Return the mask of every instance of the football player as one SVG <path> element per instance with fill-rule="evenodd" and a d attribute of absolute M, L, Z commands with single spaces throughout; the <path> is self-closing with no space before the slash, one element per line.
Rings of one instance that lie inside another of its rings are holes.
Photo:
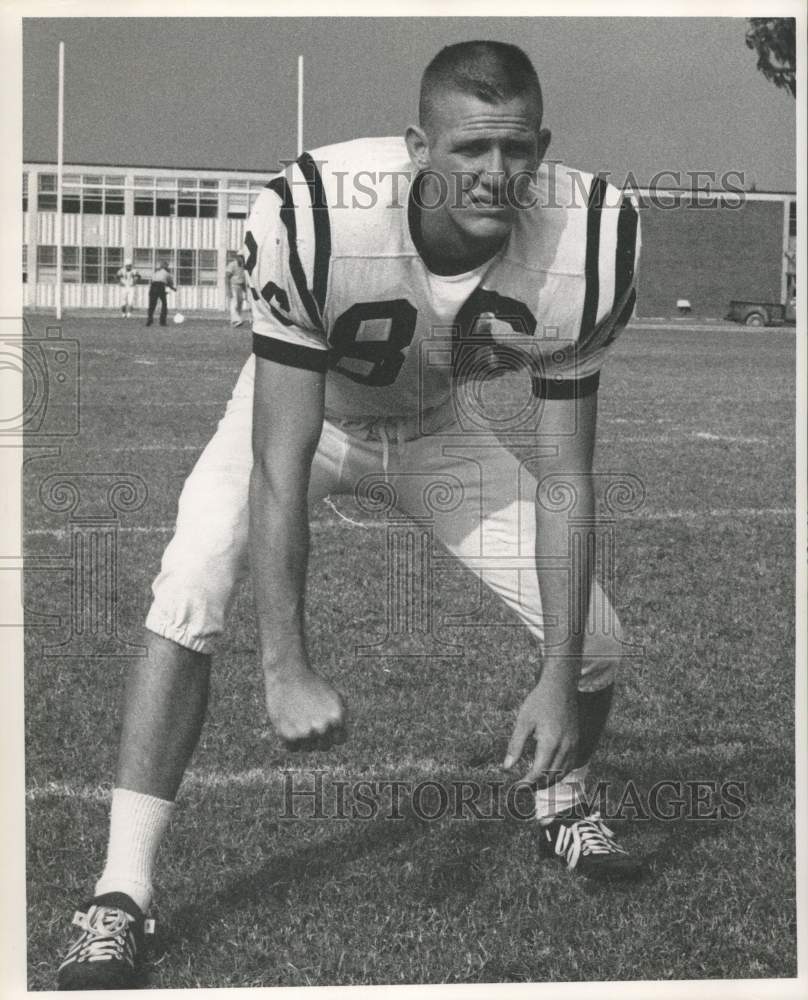
<path fill-rule="evenodd" d="M 231 323 L 232 328 L 239 327 L 243 324 L 242 311 L 248 286 L 248 277 L 244 267 L 245 261 L 243 254 L 238 254 L 227 266 L 225 270 L 225 288 Z"/>
<path fill-rule="evenodd" d="M 237 584 L 252 571 L 268 716 L 280 738 L 294 749 L 328 748 L 346 738 L 343 698 L 308 658 L 303 616 L 311 503 L 332 493 L 347 492 L 364 501 L 380 497 L 415 518 L 429 517 L 436 539 L 498 595 L 536 639 L 537 681 L 517 713 L 503 767 L 515 769 L 530 738 L 536 746 L 523 778 L 534 789 L 537 840 L 569 867 L 593 876 L 635 876 L 640 869 L 599 818 L 578 808 L 587 765 L 606 721 L 622 646 L 611 602 L 593 579 L 591 545 L 582 544 L 570 572 L 546 569 L 569 549 L 569 505 L 542 500 L 542 487 L 555 482 L 575 495 L 575 518 L 592 522 L 594 508 L 592 470 L 599 372 L 605 353 L 633 309 L 638 231 L 634 205 L 598 178 L 542 163 L 551 135 L 542 125 L 542 96 L 535 70 L 522 50 L 496 42 L 466 42 L 443 49 L 423 74 L 418 122 L 400 139 L 365 139 L 311 151 L 270 181 L 251 212 L 243 247 L 253 303 L 253 356 L 242 372 L 225 414 L 182 490 L 175 534 L 164 555 L 147 621 L 149 655 L 133 665 L 128 683 L 106 866 L 90 903 L 75 916 L 81 931 L 59 971 L 60 988 L 128 987 L 141 981 L 145 915 L 151 904 L 153 861 L 199 733 L 207 703 L 211 646 L 223 628 Z M 515 408 L 540 413 L 529 433 L 534 456 L 519 460 L 467 409 L 482 381 L 516 357 L 530 374 L 528 397 Z"/>
<path fill-rule="evenodd" d="M 132 261 L 126 260 L 124 266 L 117 271 L 116 275 L 123 291 L 121 308 L 123 317 L 129 319 L 132 314 L 134 303 L 134 294 L 135 286 L 140 282 L 140 274 L 133 270 Z"/>

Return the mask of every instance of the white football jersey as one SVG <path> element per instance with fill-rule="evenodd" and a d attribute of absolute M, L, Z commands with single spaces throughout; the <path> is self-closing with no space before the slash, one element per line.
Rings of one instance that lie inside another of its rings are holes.
<path fill-rule="evenodd" d="M 326 413 L 338 417 L 410 415 L 446 401 L 454 378 L 474 377 L 476 349 L 494 344 L 509 354 L 508 369 L 516 356 L 530 366 L 538 392 L 572 394 L 585 378 L 591 385 L 609 346 L 634 309 L 639 232 L 638 215 L 632 201 L 600 178 L 552 163 L 543 165 L 505 244 L 491 261 L 464 276 L 439 277 L 429 272 L 417 250 L 419 209 L 412 195 L 417 181 L 403 138 L 362 139 L 312 150 L 272 179 L 257 199 L 246 228 L 244 250 L 253 298 L 253 345 L 256 355 L 284 364 L 327 372 Z"/>
<path fill-rule="evenodd" d="M 124 267 L 115 272 L 121 286 L 127 288 L 134 287 L 139 281 L 140 277 L 139 273 L 133 270 L 128 270 Z"/>

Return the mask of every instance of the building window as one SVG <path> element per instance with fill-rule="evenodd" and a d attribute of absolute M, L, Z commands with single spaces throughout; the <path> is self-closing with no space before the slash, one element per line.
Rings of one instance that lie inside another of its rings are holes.
<path fill-rule="evenodd" d="M 180 178 L 178 184 L 178 193 L 177 214 L 181 217 L 198 217 L 215 218 L 218 214 L 218 181 L 208 181 L 195 178 Z"/>
<path fill-rule="evenodd" d="M 217 252 L 213 250 L 200 250 L 180 249 L 178 255 L 177 284 L 182 285 L 215 286 L 217 282 Z"/>
<path fill-rule="evenodd" d="M 38 175 L 38 190 L 37 207 L 38 211 L 56 211 L 57 207 L 57 195 L 56 174 L 41 174 Z"/>
<path fill-rule="evenodd" d="M 196 254 L 194 250 L 186 250 L 180 249 L 178 253 L 177 284 L 186 286 L 195 284 Z"/>
<path fill-rule="evenodd" d="M 178 182 L 178 192 L 177 215 L 181 217 L 197 217 L 198 211 L 198 195 L 196 187 L 196 182 L 194 178 L 180 178 Z"/>
<path fill-rule="evenodd" d="M 176 252 L 166 249 L 135 248 L 133 255 L 134 268 L 144 276 L 149 275 L 164 261 L 172 273 L 178 286 L 215 286 L 217 282 L 217 250 L 207 250 L 180 249 Z"/>
<path fill-rule="evenodd" d="M 82 276 L 82 282 L 86 284 L 96 284 L 100 283 L 102 266 L 102 255 L 101 248 L 97 247 L 85 247 L 83 251 L 82 268 L 81 272 Z"/>
<path fill-rule="evenodd" d="M 22 178 L 22 212 L 28 212 L 28 173 L 23 171 Z"/>
<path fill-rule="evenodd" d="M 155 215 L 159 217 L 170 217 L 177 214 L 177 184 L 174 178 L 166 177 L 161 178 L 157 178 L 156 185 L 155 210 Z"/>
<path fill-rule="evenodd" d="M 86 283 L 91 284 L 117 284 L 117 271 L 123 264 L 123 247 L 111 247 L 107 248 L 66 246 L 62 248 L 62 281 L 66 284 Z M 56 282 L 56 246 L 39 246 L 37 250 L 37 281 L 51 285 Z M 24 259 L 24 270 L 27 276 L 27 247 Z"/>
<path fill-rule="evenodd" d="M 81 211 L 81 179 L 80 175 L 70 174 L 63 175 L 62 199 L 62 209 L 65 214 L 79 214 Z"/>
<path fill-rule="evenodd" d="M 82 280 L 81 261 L 81 248 L 73 246 L 66 246 L 62 248 L 62 281 L 66 284 L 73 284 L 78 283 Z"/>
<path fill-rule="evenodd" d="M 122 176 L 105 176 L 104 197 L 104 214 L 111 215 L 124 215 L 124 192 L 125 178 Z"/>
<path fill-rule="evenodd" d="M 232 180 L 227 182 L 228 202 L 228 218 L 247 218 L 250 213 L 257 198 L 266 185 L 263 181 Z"/>
<path fill-rule="evenodd" d="M 124 214 L 124 176 L 113 176 L 64 174 L 62 186 L 62 211 L 66 214 Z M 58 203 L 57 178 L 55 174 L 39 174 L 39 181 L 37 206 L 39 211 L 58 211 Z M 27 210 L 27 175 L 24 175 L 23 211 Z"/>
<path fill-rule="evenodd" d="M 197 284 L 201 286 L 216 286 L 218 281 L 217 268 L 217 250 L 200 250 L 198 253 L 198 267 Z"/>
<path fill-rule="evenodd" d="M 156 251 L 151 248 L 135 248 L 133 252 L 133 266 L 146 280 L 150 279 L 153 271 L 164 262 L 170 271 L 174 273 L 174 251 L 170 249 L 157 249 Z"/>
<path fill-rule="evenodd" d="M 104 284 L 118 284 L 117 272 L 123 266 L 124 260 L 122 247 L 109 247 L 105 249 L 104 260 Z"/>
<path fill-rule="evenodd" d="M 37 246 L 37 272 L 36 281 L 44 283 L 51 283 L 55 282 L 56 276 L 56 246 Z"/>
<path fill-rule="evenodd" d="M 199 216 L 202 218 L 216 218 L 218 215 L 218 181 L 214 180 L 201 180 L 199 183 Z"/>
<path fill-rule="evenodd" d="M 41 283 L 52 284 L 56 282 L 57 263 L 56 246 L 46 246 L 37 247 L 37 281 Z M 81 248 L 73 246 L 64 246 L 62 250 L 62 283 L 77 283 L 80 279 L 80 252 Z"/>
<path fill-rule="evenodd" d="M 228 182 L 227 197 L 227 217 L 233 219 L 247 217 L 249 208 L 249 183 L 245 181 L 232 180 Z"/>
<path fill-rule="evenodd" d="M 84 175 L 83 179 L 82 198 L 82 212 L 85 214 L 102 214 L 103 210 L 103 184 L 104 178 L 96 175 Z"/>
<path fill-rule="evenodd" d="M 37 281 L 45 283 L 51 283 L 55 282 L 56 276 L 56 246 L 39 246 L 37 249 Z"/>
<path fill-rule="evenodd" d="M 789 236 L 796 237 L 797 233 L 797 205 L 796 201 L 791 201 L 789 207 Z"/>
<path fill-rule="evenodd" d="M 148 278 L 154 269 L 154 251 L 150 248 L 135 248 L 133 254 L 133 264 L 134 270 L 138 271 L 144 278 Z"/>
<path fill-rule="evenodd" d="M 218 181 L 184 177 L 178 179 L 166 177 L 156 178 L 142 177 L 135 177 L 135 192 L 134 215 L 171 217 L 169 216 L 215 218 L 218 214 Z"/>
<path fill-rule="evenodd" d="M 155 204 L 154 179 L 149 177 L 137 176 L 134 179 L 134 216 L 153 216 L 155 213 Z"/>

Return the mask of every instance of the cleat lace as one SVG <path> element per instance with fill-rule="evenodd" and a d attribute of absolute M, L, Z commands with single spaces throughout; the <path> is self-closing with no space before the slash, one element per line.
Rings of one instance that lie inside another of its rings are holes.
<path fill-rule="evenodd" d="M 129 928 L 135 919 L 119 908 L 100 905 L 93 905 L 86 914 L 79 911 L 74 914 L 73 923 L 84 931 L 73 945 L 61 965 L 60 969 L 74 963 L 108 961 L 121 961 L 134 968 L 137 947 L 134 934 Z"/>
<path fill-rule="evenodd" d="M 613 833 L 602 820 L 598 811 L 579 820 L 568 823 L 560 822 L 554 845 L 556 855 L 563 857 L 569 870 L 574 870 L 582 856 L 626 854 L 628 853 L 615 842 Z M 552 839 L 552 834 L 548 831 L 548 839 Z"/>

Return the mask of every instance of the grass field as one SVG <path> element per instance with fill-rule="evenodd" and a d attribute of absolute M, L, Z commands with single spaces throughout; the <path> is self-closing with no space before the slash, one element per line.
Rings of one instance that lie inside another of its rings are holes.
<path fill-rule="evenodd" d="M 519 982 L 787 977 L 796 975 L 793 745 L 794 331 L 704 332 L 630 329 L 619 341 L 602 378 L 597 469 L 638 475 L 648 494 L 643 508 L 617 519 L 618 605 L 629 639 L 645 652 L 626 661 L 616 705 L 593 774 L 609 782 L 611 804 L 629 779 L 643 797 L 660 781 L 744 782 L 745 813 L 737 819 L 651 818 L 615 824 L 627 847 L 652 856 L 651 875 L 630 891 L 599 888 L 538 857 L 532 825 L 511 820 L 425 819 L 405 803 L 400 819 L 283 819 L 283 771 L 323 768 L 329 795 L 335 780 L 496 780 L 512 720 L 533 676 L 535 652 L 503 611 L 487 629 L 441 629 L 464 653 L 455 658 L 356 657 L 355 648 L 385 635 L 385 531 L 348 504 L 341 509 L 367 527 L 353 527 L 324 506 L 315 513 L 309 595 L 312 658 L 346 695 L 352 717 L 351 741 L 327 755 L 293 756 L 282 749 L 265 720 L 249 594 L 241 595 L 216 663 L 209 719 L 159 862 L 158 923 L 150 985 L 157 987 Z M 58 457 L 29 450 L 25 476 L 26 607 L 30 612 L 62 616 L 62 624 L 28 629 L 26 671 L 29 988 L 51 989 L 74 907 L 87 897 L 104 858 L 109 787 L 116 750 L 117 701 L 126 659 L 45 656 L 41 647 L 64 640 L 70 609 L 70 518 L 42 506 L 40 485 L 51 473 L 128 473 L 142 476 L 149 494 L 141 509 L 119 515 L 119 633 L 137 643 L 159 557 L 170 533 L 182 481 L 215 425 L 249 345 L 249 336 L 206 320 L 156 329 L 112 319 L 67 319 L 63 335 L 80 343 L 80 434 L 63 441 Z M 469 606 L 475 583 L 461 572 L 439 573 L 438 616 Z M 33 315 L 30 328 L 41 334 L 48 320 Z"/>

